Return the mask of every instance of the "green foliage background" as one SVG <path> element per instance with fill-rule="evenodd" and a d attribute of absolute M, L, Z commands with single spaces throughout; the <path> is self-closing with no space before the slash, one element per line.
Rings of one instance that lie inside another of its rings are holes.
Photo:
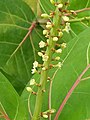
<path fill-rule="evenodd" d="M 36 97 L 30 94 L 26 91 L 26 86 L 29 86 L 29 82 L 31 78 L 35 78 L 38 82 L 39 81 L 40 75 L 35 74 L 37 75 L 32 76 L 31 71 L 33 61 L 36 59 L 40 60 L 37 55 L 37 53 L 39 49 L 38 45 L 39 41 L 44 40 L 45 42 L 46 38 L 42 35 L 42 32 L 43 28 L 39 25 L 37 25 L 30 35 L 22 45 L 17 51 L 18 52 L 14 52 L 27 33 L 28 29 L 31 25 L 33 21 L 40 17 L 40 7 L 39 7 L 35 7 L 38 6 L 38 1 L 34 0 L 33 1 L 27 0 L 1 0 L 0 3 L 0 111 L 7 113 L 7 114 L 11 120 L 31 120 L 30 115 L 30 111 L 33 112 L 34 108 L 35 99 Z M 64 33 L 64 35 L 62 39 L 62 41 L 67 42 L 67 47 L 62 54 L 61 58 L 63 61 L 63 66 L 61 70 L 52 70 L 50 71 L 50 75 L 53 79 L 52 90 L 52 108 L 55 108 L 57 110 L 68 92 L 78 77 L 90 62 L 90 21 L 85 21 L 87 22 L 73 23 L 71 25 L 71 30 L 70 34 Z M 89 78 L 84 81 L 81 81 L 79 85 L 78 85 L 68 101 L 65 106 L 59 118 L 59 120 L 89 120 L 90 118 L 90 68 L 83 77 L 83 78 L 87 78 L 89 75 Z M 70 5 L 67 9 L 73 9 L 75 10 L 90 7 L 90 0 L 77 0 L 70 0 Z M 49 0 L 40 0 L 40 4 L 42 12 L 45 11 L 43 12 L 49 13 L 50 11 L 56 9 L 50 4 Z M 50 84 L 51 83 L 47 83 L 47 90 L 44 96 L 44 101 L 42 111 L 44 111 L 48 109 L 48 92 Z M 78 14 L 77 18 L 78 18 L 86 16 L 90 16 L 90 11 L 86 11 Z M 52 119 L 53 120 L 55 115 L 56 114 L 53 114 Z M 34 88 L 35 92 L 38 88 Z M 37 8 L 39 9 L 39 12 L 37 12 Z M 52 77 L 54 73 L 55 77 Z M 0 118 L 0 120 L 3 120 L 3 118 Z"/>

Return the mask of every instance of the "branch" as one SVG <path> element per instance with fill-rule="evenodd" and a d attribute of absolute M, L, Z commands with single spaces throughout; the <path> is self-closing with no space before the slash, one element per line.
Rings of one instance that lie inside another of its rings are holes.
<path fill-rule="evenodd" d="M 89 17 L 85 17 L 72 19 L 67 22 L 79 22 L 83 21 L 87 20 L 85 21 L 90 20 L 90 15 Z"/>
<path fill-rule="evenodd" d="M 90 63 L 83 71 L 73 85 L 67 94 L 59 108 L 59 110 L 58 110 L 54 119 L 54 120 L 58 120 L 58 118 L 62 111 L 66 103 L 70 97 L 73 92 L 80 82 L 82 77 L 87 71 L 90 67 Z"/>
<path fill-rule="evenodd" d="M 32 31 L 35 27 L 36 26 L 36 22 L 33 22 L 29 29 L 28 33 L 26 35 L 23 39 L 15 50 L 10 57 L 11 58 L 18 50 L 26 40 L 29 35 L 30 35 Z"/>
<path fill-rule="evenodd" d="M 74 11 L 73 9 L 70 13 L 64 14 L 67 16 L 73 15 L 71 14 L 77 15 L 77 13 L 78 13 L 90 10 L 90 6 L 89 8 L 85 8 L 78 10 Z"/>
<path fill-rule="evenodd" d="M 2 112 L 1 111 L 2 117 L 6 120 L 10 120 L 10 119 L 6 113 Z"/>
<path fill-rule="evenodd" d="M 83 12 L 86 11 L 90 10 L 90 6 L 89 8 L 85 8 L 78 10 L 75 11 L 75 13 Z"/>

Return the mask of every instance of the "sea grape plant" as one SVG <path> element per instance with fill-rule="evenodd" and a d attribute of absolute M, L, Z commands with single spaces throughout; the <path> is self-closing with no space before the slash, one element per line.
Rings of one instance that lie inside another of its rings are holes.
<path fill-rule="evenodd" d="M 90 118 L 90 71 L 90 0 L 43 0 L 35 1 L 35 7 L 30 6 L 33 1 L 27 0 L 1 0 L 0 3 L 0 120 L 42 120 L 46 119 L 51 120 L 89 120 Z M 38 5 L 37 10 L 35 9 Z"/>

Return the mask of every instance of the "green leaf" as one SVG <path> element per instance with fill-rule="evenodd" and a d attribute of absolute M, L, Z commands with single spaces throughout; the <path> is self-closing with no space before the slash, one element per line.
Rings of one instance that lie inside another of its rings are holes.
<path fill-rule="evenodd" d="M 29 31 L 30 25 L 31 27 L 33 23 L 36 18 L 34 14 L 30 8 L 26 3 L 21 0 L 15 0 L 17 1 L 9 0 L 1 0 L 0 3 L 0 24 L 0 63 L 1 71 L 9 80 L 13 85 L 20 95 L 22 91 L 27 83 L 30 79 L 32 75 L 31 74 L 31 70 L 33 61 L 37 58 L 36 55 L 38 49 L 38 43 L 39 41 L 44 39 L 43 35 L 42 34 L 42 28 L 37 25 L 34 27 L 30 36 L 28 35 L 27 39 L 25 41 L 24 38 L 27 34 Z M 23 44 L 21 44 L 23 40 L 24 40 Z M 17 46 L 21 45 L 20 46 L 20 47 Z"/>
<path fill-rule="evenodd" d="M 5 115 L 3 116 L 8 116 L 7 120 L 9 118 L 11 120 L 27 120 L 25 114 L 25 108 L 22 101 L 19 97 L 18 95 L 12 86 L 2 73 L 0 71 L 0 116 Z M 0 118 L 0 120 L 5 120 L 5 117 L 4 119 Z"/>
<path fill-rule="evenodd" d="M 63 60 L 63 65 L 62 69 L 57 71 L 57 73 L 54 78 L 53 80 L 52 93 L 52 108 L 54 108 L 57 110 L 62 103 L 65 98 L 65 97 L 77 79 L 86 67 L 89 63 L 90 65 L 90 28 L 89 28 L 80 34 L 68 44 L 67 48 L 63 54 L 62 58 L 64 61 Z M 89 78 L 84 81 L 81 81 L 77 86 L 70 97 L 60 115 L 59 119 L 64 120 L 74 120 L 89 119 L 90 117 L 90 97 L 89 95 L 90 91 L 89 87 L 90 87 L 90 67 L 87 72 L 86 72 L 82 78 L 84 78 L 89 77 Z"/>
<path fill-rule="evenodd" d="M 32 9 L 34 12 L 37 12 L 37 8 L 38 2 L 37 0 L 29 1 L 31 0 L 24 0 Z"/>

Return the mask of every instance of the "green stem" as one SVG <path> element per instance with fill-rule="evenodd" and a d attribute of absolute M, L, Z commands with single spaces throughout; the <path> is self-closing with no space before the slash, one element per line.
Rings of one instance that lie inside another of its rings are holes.
<path fill-rule="evenodd" d="M 69 20 L 68 22 L 77 22 L 86 21 L 90 20 L 90 15 L 89 17 L 85 17 L 79 18 L 75 19 L 77 18 Z"/>
<path fill-rule="evenodd" d="M 46 71 L 42 70 L 41 72 L 41 76 L 40 81 L 41 87 L 38 88 L 38 92 L 37 93 L 35 106 L 34 113 L 32 119 L 33 120 L 40 120 L 41 115 L 41 111 L 43 102 L 43 98 L 44 92 L 43 91 L 45 90 L 47 81 L 48 74 L 49 70 L 44 70 Z M 48 61 L 47 61 L 42 64 L 46 67 L 44 68 L 49 68 L 49 67 L 51 60 L 53 52 L 52 51 L 52 47 L 53 49 L 55 45 L 55 41 L 54 43 L 53 40 L 52 36 L 57 36 L 58 34 L 58 30 L 60 26 L 60 13 L 57 7 L 55 13 L 55 14 L 53 18 L 53 25 L 54 25 L 51 30 L 50 33 L 49 41 L 49 45 L 46 50 L 46 53 L 49 57 Z"/>

